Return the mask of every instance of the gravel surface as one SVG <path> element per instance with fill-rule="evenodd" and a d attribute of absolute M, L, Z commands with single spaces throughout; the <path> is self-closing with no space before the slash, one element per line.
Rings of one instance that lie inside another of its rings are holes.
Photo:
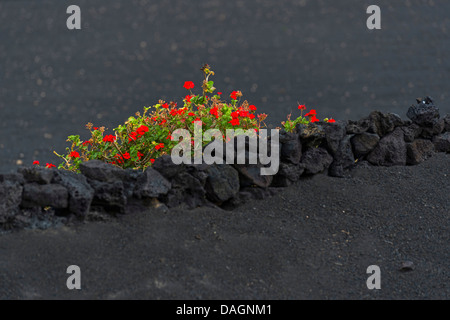
<path fill-rule="evenodd" d="M 128 215 L 109 222 L 94 222 L 44 231 L 34 230 L 2 235 L 0 239 L 0 299 L 95 299 L 398 299 L 450 299 L 450 253 L 448 249 L 450 225 L 450 184 L 450 155 L 438 154 L 423 164 L 413 167 L 361 167 L 352 172 L 351 177 L 342 179 L 319 175 L 301 181 L 269 199 L 251 202 L 233 211 L 205 208 L 190 211 L 178 210 L 167 211 L 153 210 Z M 82 290 L 69 291 L 66 286 L 68 265 L 77 265 L 81 268 Z M 365 272 L 370 265 L 379 265 L 381 272 L 381 290 L 369 290 L 365 284 L 369 275 Z M 413 262 L 413 270 L 408 272 L 404 266 Z"/>

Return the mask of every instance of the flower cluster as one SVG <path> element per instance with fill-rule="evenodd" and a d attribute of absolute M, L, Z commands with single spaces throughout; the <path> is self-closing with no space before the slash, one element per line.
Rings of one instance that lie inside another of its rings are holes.
<path fill-rule="evenodd" d="M 222 92 L 215 92 L 214 82 L 209 79 L 214 73 L 207 64 L 201 68 L 204 77 L 201 87 L 201 94 L 195 94 L 192 90 L 196 87 L 193 81 L 185 81 L 183 86 L 188 92 L 180 107 L 174 101 L 168 102 L 161 100 L 156 104 L 150 107 L 144 107 L 143 113 L 138 112 L 123 124 L 114 129 L 112 133 L 107 134 L 105 127 L 96 127 L 91 123 L 85 125 L 91 137 L 83 142 L 78 134 L 69 136 L 67 141 L 71 142 L 71 147 L 66 148 L 67 152 L 64 156 L 56 153 L 63 161 L 58 168 L 78 172 L 81 162 L 97 159 L 124 168 L 144 169 L 153 164 L 156 158 L 169 153 L 180 141 L 172 140 L 172 133 L 178 129 L 184 129 L 189 131 L 192 141 L 182 141 L 194 145 L 194 123 L 202 123 L 202 134 L 209 129 L 217 129 L 224 133 L 228 129 L 258 130 L 265 126 L 264 120 L 268 117 L 266 113 L 256 114 L 257 107 L 241 99 L 243 95 L 241 91 L 233 91 L 229 94 L 230 102 L 222 98 Z M 320 121 L 317 117 L 317 111 L 312 109 L 304 115 L 306 105 L 299 105 L 297 109 L 301 110 L 301 115 L 294 120 L 290 120 L 291 114 L 282 124 L 285 131 L 292 132 L 299 123 L 306 124 Z M 46 168 L 52 168 L 57 166 L 46 162 Z M 332 123 L 336 120 L 325 118 L 325 122 Z M 39 165 L 39 161 L 34 161 L 33 165 Z M 204 146 L 209 142 L 203 141 Z"/>
<path fill-rule="evenodd" d="M 196 87 L 192 81 L 186 81 L 183 86 L 189 93 L 183 100 L 183 105 L 179 107 L 175 101 L 168 102 L 161 100 L 153 106 L 144 108 L 143 113 L 137 112 L 135 116 L 130 118 L 123 124 L 114 129 L 114 134 L 106 134 L 105 127 L 95 127 L 90 122 L 86 126 L 90 133 L 90 140 L 82 141 L 78 135 L 69 136 L 68 141 L 72 143 L 66 155 L 60 155 L 55 152 L 64 162 L 60 164 L 59 168 L 78 172 L 80 164 L 84 161 L 96 159 L 124 168 L 135 168 L 144 169 L 154 163 L 155 159 L 169 153 L 180 141 L 172 141 L 172 132 L 177 129 L 187 129 L 194 138 L 194 122 L 201 122 L 203 132 L 209 129 L 219 129 L 222 133 L 229 129 L 251 129 L 258 130 L 265 126 L 264 121 L 268 116 L 264 114 L 255 114 L 257 108 L 246 101 L 241 101 L 242 93 L 238 91 L 230 92 L 230 102 L 223 100 L 221 92 L 215 93 L 214 82 L 209 79 L 215 73 L 206 65 L 202 67 L 204 77 L 200 94 L 195 94 L 192 90 Z"/>
<path fill-rule="evenodd" d="M 320 122 L 320 121 L 317 117 L 317 112 L 315 109 L 311 109 L 309 112 L 304 115 L 303 114 L 304 110 L 306 110 L 306 106 L 301 104 L 299 104 L 297 109 L 301 110 L 301 115 L 297 118 L 295 120 L 291 120 L 291 114 L 289 114 L 286 121 L 282 122 L 283 128 L 286 132 L 292 132 L 295 128 L 297 124 L 307 124 L 311 123 Z M 337 122 L 334 119 L 330 118 L 331 119 L 326 118 L 322 121 L 329 123 L 333 123 Z"/>

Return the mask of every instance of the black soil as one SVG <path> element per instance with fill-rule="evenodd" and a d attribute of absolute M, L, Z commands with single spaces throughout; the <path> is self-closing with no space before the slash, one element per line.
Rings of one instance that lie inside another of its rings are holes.
<path fill-rule="evenodd" d="M 138 299 L 448 299 L 450 295 L 450 253 L 448 249 L 450 224 L 450 184 L 450 155 L 439 154 L 424 163 L 413 167 L 359 167 L 347 179 L 332 178 L 322 174 L 301 181 L 269 199 L 252 201 L 233 211 L 205 208 L 190 211 L 182 210 L 165 211 L 156 209 L 129 215 L 107 222 L 94 222 L 44 231 L 30 230 L 0 236 L 0 298 L 7 299 L 67 298 Z M 82 273 L 82 290 L 69 291 L 66 286 L 68 265 L 79 265 Z M 381 289 L 372 291 L 367 288 L 367 267 L 377 264 L 381 270 Z M 401 270 L 404 262 L 412 262 L 414 269 L 406 272 Z"/>

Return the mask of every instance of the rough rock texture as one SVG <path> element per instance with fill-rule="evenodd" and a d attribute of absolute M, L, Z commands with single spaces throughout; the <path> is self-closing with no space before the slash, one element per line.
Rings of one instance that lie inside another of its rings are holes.
<path fill-rule="evenodd" d="M 302 154 L 302 145 L 298 134 L 282 132 L 280 135 L 280 157 L 281 161 L 288 162 L 295 164 L 297 164 L 300 162 Z"/>
<path fill-rule="evenodd" d="M 351 141 L 355 157 L 360 158 L 365 156 L 371 152 L 377 145 L 380 139 L 380 138 L 377 134 L 364 132 L 364 133 L 354 135 L 351 139 Z"/>
<path fill-rule="evenodd" d="M 422 132 L 422 128 L 418 125 L 414 123 L 411 124 L 403 127 L 402 128 L 404 135 L 405 142 L 412 142 L 420 136 Z"/>
<path fill-rule="evenodd" d="M 424 161 L 428 158 L 431 157 L 434 152 L 435 148 L 433 143 L 429 140 L 419 139 L 407 144 L 407 165 L 415 165 L 420 163 Z"/>
<path fill-rule="evenodd" d="M 143 174 L 138 179 L 136 187 L 134 191 L 134 195 L 139 199 L 144 198 L 156 198 L 161 196 L 167 194 L 171 187 L 171 183 L 159 173 L 159 172 L 152 168 L 147 168 Z"/>
<path fill-rule="evenodd" d="M 71 172 L 65 171 L 58 171 L 54 178 L 54 183 L 61 185 L 67 189 L 69 196 L 69 211 L 75 215 L 79 217 L 84 217 L 88 214 L 94 195 L 94 190 L 89 184 L 85 176 Z"/>
<path fill-rule="evenodd" d="M 21 206 L 26 208 L 39 207 L 45 207 L 49 206 L 58 209 L 63 209 L 68 208 L 68 193 L 67 189 L 60 185 L 54 184 L 48 184 L 42 185 L 34 183 L 30 183 L 25 185 L 23 190 L 22 201 Z"/>
<path fill-rule="evenodd" d="M 22 198 L 23 187 L 20 182 L 20 176 L 16 175 L 0 175 L 0 225 L 5 222 L 9 218 L 13 216 L 18 212 L 19 208 Z"/>
<path fill-rule="evenodd" d="M 99 160 L 90 160 L 92 161 L 85 162 L 80 165 L 80 170 L 83 175 L 88 179 L 100 181 L 105 182 L 109 182 L 114 181 L 118 179 L 123 180 L 126 176 L 126 172 L 120 168 L 111 164 L 106 163 Z"/>
<path fill-rule="evenodd" d="M 330 176 L 339 177 L 343 177 L 345 170 L 351 166 L 355 164 L 355 158 L 352 149 L 352 145 L 351 140 L 354 135 L 347 135 L 340 141 L 339 146 L 333 157 L 334 159 L 330 167 L 328 172 Z"/>
<path fill-rule="evenodd" d="M 299 180 L 305 169 L 303 164 L 296 165 L 289 163 L 285 163 L 281 162 L 278 173 L 274 177 L 271 186 L 276 187 L 286 187 L 290 185 Z"/>
<path fill-rule="evenodd" d="M 206 188 L 206 194 L 208 198 L 213 202 L 221 203 L 228 200 L 236 195 L 239 191 L 240 184 L 239 183 L 239 175 L 238 171 L 231 166 L 226 164 L 219 165 L 215 164 L 208 167 L 206 171 L 207 175 Z"/>
<path fill-rule="evenodd" d="M 410 107 L 407 112 L 407 117 L 413 121 L 413 122 L 422 127 L 433 127 L 439 119 L 440 115 L 439 114 L 439 109 L 433 104 L 433 100 L 429 97 L 425 97 L 424 99 L 417 99 L 417 105 Z"/>
<path fill-rule="evenodd" d="M 307 174 L 316 174 L 322 172 L 330 166 L 333 161 L 333 157 L 328 153 L 326 149 L 320 147 L 318 148 L 311 148 L 306 151 L 303 155 L 301 163 L 304 165 L 306 175 Z"/>
<path fill-rule="evenodd" d="M 398 128 L 394 131 L 381 139 L 378 144 L 372 152 L 367 156 L 367 160 L 374 165 L 387 166 L 402 165 L 406 165 L 406 144 L 404 140 L 404 134 L 402 129 Z"/>
<path fill-rule="evenodd" d="M 433 140 L 432 139 L 434 145 L 437 152 L 443 152 L 450 153 L 450 131 L 449 131 L 434 137 Z"/>
<path fill-rule="evenodd" d="M 18 171 L 21 175 L 22 174 L 26 182 L 31 183 L 36 182 L 34 183 L 45 184 L 50 184 L 55 176 L 55 175 L 57 171 L 54 169 L 49 169 L 41 167 L 33 166 L 35 167 L 31 167 L 19 168 Z"/>

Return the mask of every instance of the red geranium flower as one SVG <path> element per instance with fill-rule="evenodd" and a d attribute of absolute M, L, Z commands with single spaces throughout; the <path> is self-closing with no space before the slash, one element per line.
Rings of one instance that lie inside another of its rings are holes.
<path fill-rule="evenodd" d="M 233 91 L 230 95 L 231 98 L 235 100 L 237 100 L 237 94 L 238 92 L 237 91 Z"/>
<path fill-rule="evenodd" d="M 300 110 L 306 110 L 306 106 L 304 105 L 299 105 L 298 108 Z"/>
<path fill-rule="evenodd" d="M 168 103 L 164 103 L 162 106 L 162 107 L 167 109 L 168 107 L 169 109 L 169 104 Z"/>
<path fill-rule="evenodd" d="M 170 113 L 172 116 L 176 116 L 178 113 L 179 112 L 175 109 L 172 109 L 170 112 Z"/>
<path fill-rule="evenodd" d="M 317 115 L 312 115 L 310 121 L 312 123 L 321 121 L 315 116 Z"/>
<path fill-rule="evenodd" d="M 91 141 L 87 140 L 89 141 L 85 141 L 81 144 L 84 146 L 89 145 L 87 144 L 91 144 Z"/>
<path fill-rule="evenodd" d="M 131 141 L 135 141 L 137 138 L 137 133 L 135 132 L 131 132 L 130 135 L 128 142 L 131 143 Z"/>
<path fill-rule="evenodd" d="M 210 109 L 209 113 L 212 115 L 213 115 L 217 118 L 219 117 L 218 114 L 218 108 L 217 106 L 215 107 Z"/>
<path fill-rule="evenodd" d="M 149 131 L 149 128 L 147 126 L 143 125 L 139 127 L 136 131 L 136 133 L 140 136 L 144 135 L 145 133 Z"/>
<path fill-rule="evenodd" d="M 255 105 L 250 105 L 249 108 L 251 111 L 256 111 L 257 109 Z"/>
<path fill-rule="evenodd" d="M 248 118 L 250 119 L 254 119 L 255 117 L 255 115 L 253 114 L 249 114 Z"/>
<path fill-rule="evenodd" d="M 155 159 L 150 159 L 150 162 L 153 164 L 155 161 Z"/>
<path fill-rule="evenodd" d="M 332 119 L 330 119 L 326 122 L 330 123 L 334 123 L 337 121 L 335 120 L 331 118 Z"/>
<path fill-rule="evenodd" d="M 184 84 L 184 88 L 188 90 L 193 89 L 194 87 L 194 83 L 191 81 L 186 81 Z"/>
<path fill-rule="evenodd" d="M 231 113 L 231 117 L 234 118 L 238 118 L 240 114 L 239 113 L 238 111 L 235 111 Z"/>
<path fill-rule="evenodd" d="M 39 165 L 40 164 L 39 161 L 33 161 L 33 165 Z"/>
<path fill-rule="evenodd" d="M 127 152 L 123 154 L 123 158 L 126 159 L 130 159 L 130 154 Z"/>
<path fill-rule="evenodd" d="M 46 163 L 46 168 L 51 168 L 56 167 L 56 166 L 50 163 Z"/>
<path fill-rule="evenodd" d="M 217 92 L 217 95 L 222 95 L 222 92 Z"/>
<path fill-rule="evenodd" d="M 142 157 L 143 156 L 145 155 L 143 154 L 139 151 L 138 150 L 137 155 L 139 159 L 139 161 Z"/>
<path fill-rule="evenodd" d="M 79 158 L 80 156 L 78 152 L 76 151 L 72 151 L 69 155 L 69 157 L 75 158 Z"/>
<path fill-rule="evenodd" d="M 239 120 L 238 118 L 234 118 L 230 121 L 228 122 L 230 123 L 234 126 L 236 126 L 240 124 Z"/>
<path fill-rule="evenodd" d="M 187 95 L 185 98 L 186 102 L 189 103 L 191 102 L 191 98 L 194 96 Z"/>
<path fill-rule="evenodd" d="M 190 123 L 193 123 L 199 121 L 202 123 L 200 124 L 203 124 L 201 120 L 200 118 L 197 118 Z"/>

